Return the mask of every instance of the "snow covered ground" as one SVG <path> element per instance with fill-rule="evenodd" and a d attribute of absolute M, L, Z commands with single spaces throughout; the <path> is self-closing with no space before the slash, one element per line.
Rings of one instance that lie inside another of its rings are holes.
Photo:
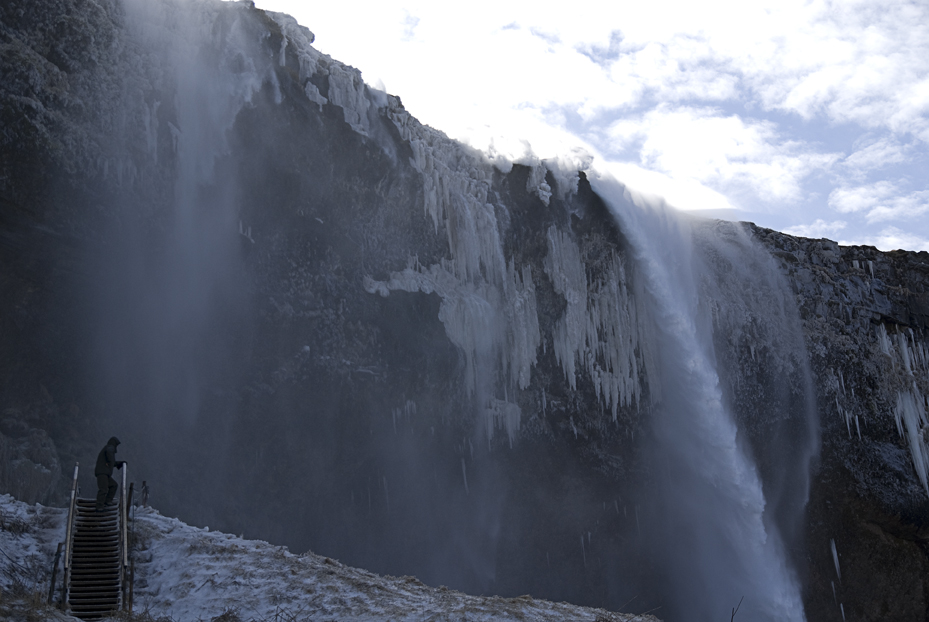
<path fill-rule="evenodd" d="M 152 508 L 137 508 L 132 526 L 135 564 L 134 609 L 145 620 L 245 622 L 320 620 L 405 621 L 413 622 L 517 620 L 527 621 L 658 622 L 653 616 L 622 614 L 532 599 L 529 595 L 513 598 L 471 596 L 442 587 L 429 587 L 412 577 L 381 576 L 310 553 L 295 555 L 283 547 L 189 526 L 177 519 L 165 517 Z M 22 503 L 5 494 L 0 499 L 0 619 L 75 620 L 38 605 L 47 594 L 51 567 L 57 543 L 64 539 L 67 510 Z"/>

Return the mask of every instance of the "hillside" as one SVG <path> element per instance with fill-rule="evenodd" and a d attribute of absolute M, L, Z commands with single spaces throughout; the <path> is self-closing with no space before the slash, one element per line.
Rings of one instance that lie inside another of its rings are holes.
<path fill-rule="evenodd" d="M 155 619 L 182 622 L 197 620 L 246 621 L 333 621 L 337 620 L 380 621 L 485 621 L 494 620 L 606 622 L 658 622 L 654 616 L 611 613 L 603 610 L 537 600 L 529 596 L 510 598 L 465 595 L 442 586 L 427 586 L 413 577 L 380 576 L 310 552 L 295 554 L 282 547 L 188 525 L 177 519 L 164 516 L 154 509 L 137 507 L 131 527 L 132 553 L 135 560 L 134 613 L 139 620 Z M 63 539 L 66 510 L 22 503 L 5 494 L 0 497 L 0 588 L 0 615 L 9 620 L 23 616 L 33 620 L 76 620 L 35 603 L 47 594 L 49 574 L 57 543 Z"/>

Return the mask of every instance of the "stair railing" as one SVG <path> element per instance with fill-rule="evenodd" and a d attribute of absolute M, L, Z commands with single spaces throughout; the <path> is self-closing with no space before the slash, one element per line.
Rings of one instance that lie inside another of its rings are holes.
<path fill-rule="evenodd" d="M 65 609 L 68 605 L 68 596 L 70 585 L 71 566 L 73 542 L 73 528 L 75 517 L 79 463 L 75 463 L 73 479 L 70 498 L 69 510 L 66 528 L 66 543 L 64 555 L 64 567 L 63 584 L 61 594 L 60 608 Z"/>
<path fill-rule="evenodd" d="M 127 486 L 127 475 L 128 467 L 126 462 L 123 462 L 122 471 L 122 480 L 120 490 L 120 505 L 119 514 L 120 518 L 119 535 L 121 557 L 120 564 L 120 580 L 122 608 L 125 610 L 127 603 L 126 592 L 129 561 L 128 528 L 129 508 Z"/>

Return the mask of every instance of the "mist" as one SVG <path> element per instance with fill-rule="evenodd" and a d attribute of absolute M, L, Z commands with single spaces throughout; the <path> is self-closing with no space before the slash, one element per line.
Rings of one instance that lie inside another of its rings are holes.
<path fill-rule="evenodd" d="M 132 0 L 123 4 L 125 82 L 118 91 L 123 123 L 113 129 L 114 157 L 98 165 L 102 182 L 117 189 L 104 196 L 109 217 L 98 244 L 86 250 L 79 291 L 90 347 L 82 373 L 93 419 L 82 443 L 117 435 L 133 481 L 147 480 L 155 508 L 185 521 L 337 558 L 344 563 L 479 594 L 530 595 L 616 609 L 634 599 L 640 612 L 658 607 L 667 620 L 716 620 L 744 597 L 743 615 L 756 620 L 804 620 L 794 549 L 800 545 L 809 471 L 818 443 L 809 376 L 794 307 L 771 259 L 736 228 L 717 231 L 667 210 L 632 203 L 618 184 L 532 162 L 502 170 L 412 118 L 395 97 L 369 90 L 357 72 L 311 49 L 312 35 L 286 16 L 266 14 L 243 3 Z M 743 376 L 776 396 L 756 411 L 744 404 Z M 742 370 L 756 355 L 770 362 Z M 92 491 L 89 468 L 81 484 Z"/>

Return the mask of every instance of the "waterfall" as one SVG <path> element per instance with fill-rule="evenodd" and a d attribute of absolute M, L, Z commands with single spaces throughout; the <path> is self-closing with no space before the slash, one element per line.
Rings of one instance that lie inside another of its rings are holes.
<path fill-rule="evenodd" d="M 752 450 L 737 423 L 725 393 L 714 345 L 713 329 L 718 319 L 707 304 L 705 287 L 716 282 L 701 243 L 718 249 L 723 243 L 708 236 L 699 237 L 696 224 L 664 206 L 634 199 L 624 187 L 607 175 L 598 175 L 591 184 L 606 201 L 632 245 L 639 270 L 643 275 L 653 327 L 661 390 L 653 416 L 652 464 L 655 484 L 652 501 L 655 514 L 645 535 L 668 580 L 667 597 L 671 602 L 671 620 L 721 620 L 744 598 L 740 613 L 749 620 L 794 621 L 805 620 L 799 582 L 788 559 L 782 538 L 782 525 L 796 521 L 796 515 L 777 521 L 765 498 L 762 478 L 751 457 Z M 802 500 L 789 503 L 795 515 L 805 504 L 809 462 L 816 444 L 816 432 L 808 427 L 801 441 L 802 470 L 790 484 L 799 485 Z M 742 307 L 748 315 L 765 309 L 752 309 L 752 300 L 710 300 L 711 305 Z M 769 309 L 762 322 L 771 325 L 787 320 L 783 309 Z M 776 340 L 784 334 L 783 328 L 770 336 L 765 346 L 791 349 Z M 759 273 L 756 279 L 777 282 L 776 275 Z M 780 492 L 774 481 L 768 488 Z"/>
<path fill-rule="evenodd" d="M 160 209 L 149 221 L 138 207 L 140 230 L 102 253 L 97 299 L 102 384 L 113 422 L 133 430 L 139 466 L 163 477 L 167 508 L 198 520 L 320 552 L 376 571 L 409 575 L 467 591 L 523 594 L 620 608 L 638 590 L 670 620 L 721 620 L 744 597 L 740 615 L 755 621 L 805 619 L 791 554 L 798 539 L 817 436 L 810 413 L 810 379 L 794 306 L 771 259 L 736 225 L 707 226 L 632 200 L 619 183 L 591 174 L 595 189 L 614 211 L 618 230 L 574 171 L 553 171 L 537 161 L 512 175 L 411 117 L 397 99 L 366 88 L 359 73 L 313 50 L 311 34 L 286 15 L 258 13 L 246 3 L 127 1 L 126 73 L 139 78 L 138 95 L 127 94 L 127 125 L 138 119 L 131 180 L 162 180 L 134 191 Z M 746 407 L 742 397 L 761 387 L 765 403 Z M 269 482 L 269 471 L 289 475 Z"/>

